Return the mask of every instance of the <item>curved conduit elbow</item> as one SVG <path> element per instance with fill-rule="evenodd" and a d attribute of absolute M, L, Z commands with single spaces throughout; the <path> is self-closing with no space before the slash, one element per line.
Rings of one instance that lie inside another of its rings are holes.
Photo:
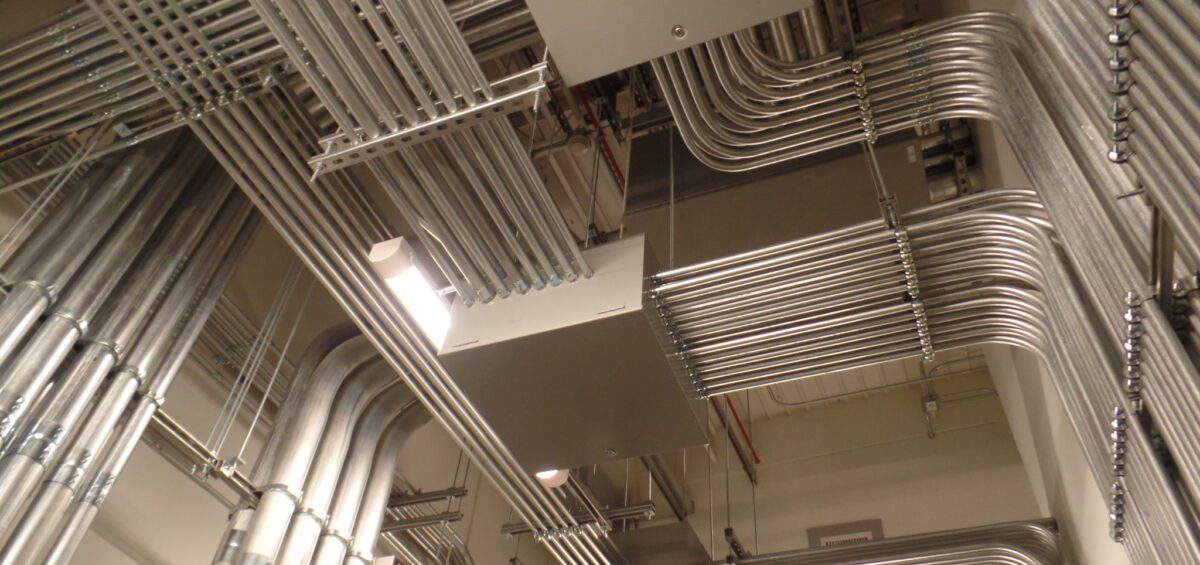
<path fill-rule="evenodd" d="M 402 449 L 412 434 L 431 420 L 429 412 L 421 406 L 411 405 L 395 418 L 384 433 L 375 452 L 365 490 L 362 495 L 345 564 L 359 563 L 363 565 L 371 565 L 374 561 L 374 549 L 386 514 L 388 501 L 395 478 L 395 472 Z"/>
<path fill-rule="evenodd" d="M 372 344 L 363 336 L 356 336 L 338 344 L 305 378 L 296 381 L 285 402 L 285 408 L 268 441 L 269 447 L 259 468 L 264 474 L 254 482 L 262 489 L 261 498 L 250 520 L 235 563 L 256 565 L 274 562 L 288 525 L 301 497 L 302 489 L 339 389 L 350 376 L 378 356 Z"/>
<path fill-rule="evenodd" d="M 356 425 L 348 454 L 336 487 L 328 520 L 318 543 L 311 565 L 341 565 L 350 547 L 355 526 L 372 470 L 374 457 L 389 427 L 414 407 L 416 402 L 412 393 L 406 386 L 397 383 L 375 399 L 363 414 Z"/>
<path fill-rule="evenodd" d="M 301 399 L 318 365 L 340 344 L 359 334 L 352 323 L 344 323 L 333 327 L 318 335 L 308 347 L 295 368 L 293 379 L 272 430 L 286 429 L 301 416 Z M 213 565 L 226 565 L 232 563 L 241 550 L 251 518 L 255 515 L 255 503 L 247 501 L 231 513 L 228 525 L 213 561 Z M 284 439 L 281 435 L 271 434 L 265 444 L 256 464 L 251 479 L 254 485 L 266 484 L 268 473 L 277 458 Z"/>
<path fill-rule="evenodd" d="M 294 513 L 276 561 L 279 565 L 307 563 L 314 549 L 326 517 L 350 443 L 356 422 L 373 399 L 398 379 L 395 373 L 380 357 L 353 374 L 338 391 L 329 419 L 305 481 L 300 507 Z"/>

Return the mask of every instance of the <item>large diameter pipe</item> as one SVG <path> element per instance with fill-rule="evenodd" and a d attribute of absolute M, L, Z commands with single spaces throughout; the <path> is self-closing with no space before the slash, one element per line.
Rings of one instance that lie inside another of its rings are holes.
<path fill-rule="evenodd" d="M 428 423 L 432 417 L 423 406 L 415 405 L 408 408 L 390 424 L 384 434 L 374 455 L 366 487 L 362 496 L 354 526 L 346 564 L 357 562 L 368 565 L 374 562 L 374 550 L 386 514 L 388 501 L 395 478 L 395 471 L 404 445 L 416 430 Z"/>
<path fill-rule="evenodd" d="M 354 435 L 337 485 L 328 519 L 313 556 L 312 565 L 330 565 L 341 564 L 348 550 L 363 494 L 369 478 L 373 457 L 388 426 L 395 419 L 413 402 L 413 394 L 405 385 L 399 384 L 390 388 L 374 400 L 355 426 Z"/>
<path fill-rule="evenodd" d="M 120 219 L 118 227 L 111 232 L 78 276 L 74 277 L 54 312 L 42 325 L 0 379 L 0 442 L 10 449 L 13 434 L 23 422 L 32 407 L 32 400 L 37 398 L 79 337 L 87 332 L 89 323 L 136 257 L 138 249 L 146 242 L 181 189 L 181 184 L 163 181 L 179 180 L 177 175 L 166 174 L 146 190 L 139 185 L 136 190 L 120 190 L 122 204 L 136 200 Z M 53 280 L 41 263 L 34 267 L 34 280 Z M 138 178 L 147 180 L 154 171 L 137 171 Z M 53 254 L 71 254 L 71 248 L 59 248 Z M 60 244 L 65 245 L 69 242 L 60 239 Z"/>
<path fill-rule="evenodd" d="M 264 491 L 249 526 L 238 563 L 269 563 L 274 561 L 292 515 L 300 501 L 302 488 L 338 389 L 348 376 L 375 358 L 377 354 L 372 344 L 364 338 L 358 337 L 341 344 L 318 366 L 309 382 L 292 384 L 302 386 L 301 413 L 285 419 L 283 414 L 276 423 L 268 443 L 279 443 L 277 455 L 263 482 L 256 482 Z"/>
<path fill-rule="evenodd" d="M 140 398 L 131 409 L 124 425 L 114 433 L 102 458 L 91 478 L 72 502 L 52 538 L 53 543 L 46 555 L 45 564 L 65 565 L 69 563 L 113 485 L 131 456 L 142 435 L 165 398 L 166 391 L 179 371 L 191 348 L 220 297 L 215 288 L 223 289 L 232 275 L 235 259 L 230 259 L 212 278 L 204 297 L 195 307 L 192 315 L 180 330 L 174 343 L 142 389 Z M 258 217 L 244 215 L 250 213 L 248 207 L 240 218 L 240 227 L 234 227 L 227 232 L 235 235 L 226 257 L 238 257 L 247 246 L 257 227 Z"/>
<path fill-rule="evenodd" d="M 300 507 L 293 515 L 276 560 L 279 565 L 308 563 L 325 520 L 349 446 L 355 423 L 374 397 L 398 379 L 394 370 L 381 359 L 377 359 L 350 377 L 339 390 L 304 485 Z"/>
<path fill-rule="evenodd" d="M 4 278 L 11 281 L 20 280 L 32 263 L 39 260 L 59 235 L 85 207 L 96 190 L 100 187 L 113 171 L 118 161 L 114 156 L 97 161 L 77 182 L 61 189 L 62 196 L 59 202 L 49 210 L 42 220 L 5 263 L 3 267 Z"/>
<path fill-rule="evenodd" d="M 302 416 L 302 399 L 316 369 L 324 358 L 331 354 L 336 347 L 358 335 L 358 331 L 351 322 L 334 326 L 318 335 L 308 347 L 293 372 L 293 382 L 282 404 L 273 429 L 277 429 Z M 227 565 L 233 563 L 239 554 L 251 518 L 255 512 L 254 506 L 248 505 L 232 514 L 213 561 L 213 565 Z M 279 456 L 283 442 L 283 436 L 271 436 L 261 451 L 251 477 L 252 484 L 263 485 Z"/>
<path fill-rule="evenodd" d="M 26 419 L 32 407 L 32 400 L 37 398 L 77 340 L 88 331 L 89 320 L 96 314 L 136 258 L 139 250 L 149 239 L 184 186 L 183 180 L 194 171 L 200 148 L 193 146 L 179 153 L 166 174 L 160 176 L 143 191 L 119 191 L 124 202 L 132 201 L 136 193 L 142 194 L 120 219 L 120 224 L 111 232 L 80 274 L 73 279 L 53 313 L 42 325 L 9 369 L 0 378 L 0 442 L 10 448 L 13 434 Z M 138 171 L 138 176 L 146 181 L 154 171 Z M 44 277 L 45 269 L 39 264 L 33 271 Z M 73 249 L 64 248 L 54 251 L 59 254 L 70 254 Z M 65 238 L 58 243 L 66 246 L 70 241 Z M 0 497 L 7 491 L 0 484 Z"/>
<path fill-rule="evenodd" d="M 0 458 L 0 496 L 11 501 L 24 500 L 40 480 L 47 467 L 56 459 L 58 448 L 72 437 L 78 420 L 112 368 L 148 315 L 155 302 L 145 298 L 160 294 L 175 272 L 176 268 L 198 239 L 220 200 L 205 190 L 194 190 L 168 214 L 165 209 L 179 193 L 179 189 L 169 190 L 171 182 L 180 188 L 187 185 L 179 180 L 190 177 L 199 166 L 200 159 L 174 169 L 151 186 L 148 200 L 152 201 L 140 215 L 146 222 L 129 221 L 120 227 L 114 237 L 105 250 L 129 255 L 132 259 L 143 245 L 152 246 L 142 256 L 140 265 L 120 280 L 121 285 L 97 317 L 102 321 L 82 351 L 57 379 L 49 397 L 28 413 L 22 432 L 15 437 L 13 449 Z M 172 219 L 164 234 L 155 234 L 156 227 L 166 216 Z M 0 510 L 0 528 L 7 527 L 12 517 Z M 227 191 L 232 187 L 226 182 L 222 190 Z M 180 158 L 191 158 L 187 153 Z"/>
<path fill-rule="evenodd" d="M 188 323 L 198 315 L 207 318 L 208 302 L 220 297 L 237 261 L 238 253 L 232 253 L 238 226 L 242 225 L 250 211 L 248 204 L 239 194 L 226 194 L 226 201 L 197 245 L 196 250 L 148 323 L 142 336 L 130 352 L 123 365 L 114 372 L 107 387 L 97 400 L 76 436 L 41 487 L 0 553 L 0 564 L 5 565 L 32 562 L 48 541 L 55 530 L 53 526 L 63 513 L 86 473 L 96 461 L 96 457 L 147 374 L 168 352 L 174 331 L 199 293 L 201 306 L 193 310 Z M 215 197 L 226 191 L 226 186 L 209 196 Z"/>
<path fill-rule="evenodd" d="M 165 157 L 165 148 L 155 152 L 144 147 L 130 152 L 113 169 L 101 168 L 90 173 L 76 190 L 82 194 L 79 206 L 73 206 L 69 198 L 59 212 L 52 212 L 48 229 L 52 231 L 53 250 L 42 250 L 49 243 L 36 233 L 32 237 L 33 246 L 28 254 L 19 253 L 13 258 L 19 263 L 9 273 L 17 282 L 0 306 L 0 363 L 8 360 L 39 318 L 58 296 L 65 276 L 69 277 L 94 248 L 138 190 L 148 174 L 144 169 L 151 167 Z M 60 215 L 70 221 L 54 219 Z M 61 232 L 53 231 L 56 227 L 62 227 Z M 0 398 L 0 407 L 5 399 Z"/>

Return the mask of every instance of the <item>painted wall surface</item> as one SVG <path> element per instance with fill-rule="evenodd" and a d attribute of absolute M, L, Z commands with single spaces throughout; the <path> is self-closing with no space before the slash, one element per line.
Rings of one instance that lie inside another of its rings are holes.
<path fill-rule="evenodd" d="M 1108 538 L 1108 510 L 1104 492 L 1091 474 L 1077 438 L 1053 383 L 1053 377 L 1035 355 L 1026 351 L 1003 346 L 989 346 L 985 350 L 1004 409 L 1014 428 L 1017 446 L 1022 455 L 1026 472 L 1044 511 L 1055 517 L 1058 522 L 1066 550 L 1077 562 L 1092 565 L 1124 565 L 1130 562 L 1121 546 Z"/>
<path fill-rule="evenodd" d="M 921 406 L 922 388 L 912 387 L 797 412 L 789 417 L 753 421 L 752 438 L 762 461 L 757 467 L 761 482 L 752 488 L 735 457 L 731 457 L 727 484 L 724 443 L 718 439 L 713 446 L 711 519 L 709 507 L 709 471 L 703 449 L 690 450 L 687 483 L 697 511 L 689 518 L 703 544 L 709 545 L 710 529 L 714 529 L 718 558 L 726 554 L 722 531 L 730 523 L 744 544 L 762 553 L 807 547 L 807 528 L 875 518 L 883 520 L 884 536 L 891 537 L 1042 517 L 998 399 L 992 393 L 943 404 L 934 422 L 935 438 L 929 439 Z M 975 375 L 938 382 L 935 390 L 940 395 L 991 388 L 987 375 Z"/>

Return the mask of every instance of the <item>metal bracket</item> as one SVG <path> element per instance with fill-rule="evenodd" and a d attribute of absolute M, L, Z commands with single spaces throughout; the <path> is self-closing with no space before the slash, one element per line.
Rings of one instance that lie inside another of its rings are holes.
<path fill-rule="evenodd" d="M 491 84 L 494 97 L 489 100 L 395 131 L 370 138 L 360 129 L 350 132 L 342 132 L 320 140 L 319 145 L 326 148 L 322 154 L 310 158 L 308 162 L 314 173 L 314 177 L 372 159 L 421 142 L 457 131 L 528 107 L 546 87 L 549 71 L 544 62 L 525 71 L 510 76 Z M 405 117 L 398 116 L 399 121 L 403 121 Z"/>
<path fill-rule="evenodd" d="M 1110 538 L 1116 543 L 1123 543 L 1125 531 L 1124 522 L 1126 489 L 1124 483 L 1124 479 L 1126 472 L 1125 460 L 1128 422 L 1125 410 L 1119 406 L 1115 406 L 1113 412 L 1110 436 L 1114 479 L 1111 487 L 1109 513 Z"/>
<path fill-rule="evenodd" d="M 898 227 L 893 231 L 896 242 L 900 259 L 904 274 L 906 294 L 912 310 L 924 361 L 929 362 L 933 361 L 935 354 L 934 346 L 929 329 L 928 320 L 924 306 L 919 294 L 919 282 L 910 242 L 906 229 L 902 227 Z"/>
<path fill-rule="evenodd" d="M 1142 322 L 1143 318 L 1143 301 L 1137 293 L 1131 291 L 1126 294 L 1124 320 L 1126 324 L 1123 346 L 1124 352 L 1124 366 L 1122 386 L 1126 396 L 1135 412 L 1140 412 L 1142 407 L 1141 386 L 1142 373 L 1141 366 L 1141 340 L 1144 334 Z"/>
<path fill-rule="evenodd" d="M 1106 155 L 1111 163 L 1125 163 L 1131 153 L 1128 142 L 1128 137 L 1132 130 L 1127 120 L 1132 109 L 1129 99 L 1129 89 L 1132 82 L 1128 70 L 1131 63 L 1136 57 L 1128 43 L 1129 37 L 1136 32 L 1129 17 L 1130 12 L 1134 4 L 1133 0 L 1113 0 L 1105 12 L 1114 24 L 1105 38 L 1112 49 L 1112 54 L 1106 63 L 1112 74 L 1109 91 L 1112 96 L 1112 102 L 1109 117 L 1112 123 L 1110 135 L 1111 143 Z"/>
<path fill-rule="evenodd" d="M 870 103 L 868 90 L 863 65 L 861 59 L 855 59 L 850 62 L 853 75 L 854 89 L 858 104 L 865 140 L 872 145 L 877 141 L 878 136 Z"/>
<path fill-rule="evenodd" d="M 737 536 L 733 528 L 728 526 L 724 531 L 724 535 L 730 551 L 733 557 L 737 559 L 743 559 L 751 556 L 750 552 L 745 547 Z"/>

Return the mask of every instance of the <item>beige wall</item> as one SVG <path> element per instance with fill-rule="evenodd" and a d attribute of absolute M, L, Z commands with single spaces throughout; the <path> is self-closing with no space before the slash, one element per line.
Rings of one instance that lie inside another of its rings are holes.
<path fill-rule="evenodd" d="M 753 422 L 754 443 L 762 460 L 758 468 L 760 483 L 752 490 L 734 456 L 729 477 L 732 524 L 743 542 L 754 549 L 756 516 L 758 552 L 765 553 L 807 547 L 807 528 L 868 519 L 882 519 L 885 536 L 891 537 L 1042 517 L 997 397 L 990 394 L 944 404 L 935 421 L 936 438 L 928 439 L 921 404 L 923 389 L 913 387 L 799 411 L 788 417 Z M 690 520 L 703 544 L 709 545 L 708 471 L 703 449 L 692 449 L 689 458 L 688 487 L 697 509 Z M 726 523 L 724 442 L 715 441 L 712 478 L 718 558 L 726 554 L 722 534 Z M 935 392 L 942 394 L 992 387 L 985 374 L 940 381 Z"/>
<path fill-rule="evenodd" d="M 1096 481 L 1087 465 L 1081 447 L 1053 383 L 1053 377 L 1033 352 L 1003 346 L 989 346 L 985 351 L 1008 418 L 1012 424 L 1028 477 L 1035 488 L 1043 512 L 1053 515 L 1058 522 L 1066 550 L 1077 562 L 1092 565 L 1124 565 L 1130 562 L 1122 547 L 1108 539 L 1108 511 L 1105 492 Z"/>

